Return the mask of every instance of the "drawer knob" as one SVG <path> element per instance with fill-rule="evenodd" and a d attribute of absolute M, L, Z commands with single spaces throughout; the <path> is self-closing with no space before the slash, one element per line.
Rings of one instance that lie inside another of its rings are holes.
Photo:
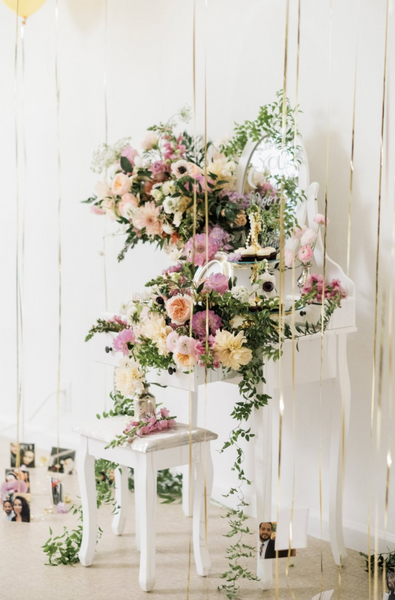
<path fill-rule="evenodd" d="M 108 355 L 109 352 L 112 352 L 112 348 L 107 346 L 105 347 L 105 351 Z"/>
<path fill-rule="evenodd" d="M 300 315 L 303 316 L 307 315 L 306 314 L 306 311 L 300 311 Z"/>

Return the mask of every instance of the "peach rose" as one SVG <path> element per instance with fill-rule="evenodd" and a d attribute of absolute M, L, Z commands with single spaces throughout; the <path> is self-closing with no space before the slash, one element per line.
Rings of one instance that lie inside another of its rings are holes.
<path fill-rule="evenodd" d="M 129 177 L 123 173 L 118 173 L 115 177 L 112 183 L 112 190 L 115 195 L 121 196 L 129 192 L 131 184 Z"/>
<path fill-rule="evenodd" d="M 173 355 L 173 359 L 177 365 L 178 365 L 185 368 L 187 367 L 191 367 L 195 365 L 197 361 L 197 357 L 193 354 L 191 355 L 175 352 Z"/>
<path fill-rule="evenodd" d="M 190 318 L 191 312 L 191 298 L 188 296 L 179 294 L 169 299 L 166 303 L 166 309 L 169 316 L 172 322 L 178 325 L 182 325 Z"/>

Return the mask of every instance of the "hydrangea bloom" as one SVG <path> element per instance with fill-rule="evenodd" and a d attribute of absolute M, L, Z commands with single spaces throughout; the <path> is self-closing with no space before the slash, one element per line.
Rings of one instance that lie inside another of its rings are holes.
<path fill-rule="evenodd" d="M 194 264 L 199 266 L 203 266 L 206 262 L 206 237 L 207 239 L 208 255 L 207 257 L 208 261 L 212 260 L 217 251 L 217 247 L 214 241 L 210 237 L 205 234 L 198 234 L 194 237 L 190 238 L 186 244 L 184 249 L 185 255 L 189 262 L 193 262 L 194 257 Z"/>
<path fill-rule="evenodd" d="M 193 316 L 192 323 L 193 329 L 196 334 L 201 338 L 205 338 L 206 334 L 206 311 L 204 310 L 197 313 Z M 213 310 L 208 310 L 208 326 L 209 332 L 214 336 L 216 332 L 222 325 L 222 321 L 221 317 L 215 314 Z"/>

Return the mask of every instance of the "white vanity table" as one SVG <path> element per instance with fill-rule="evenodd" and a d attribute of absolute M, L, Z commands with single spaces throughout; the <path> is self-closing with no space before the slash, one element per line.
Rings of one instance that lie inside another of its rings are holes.
<path fill-rule="evenodd" d="M 322 372 L 320 366 L 321 333 L 299 338 L 299 350 L 295 353 L 297 365 L 295 379 L 295 384 L 331 379 L 337 379 L 341 395 L 333 399 L 333 417 L 331 426 L 330 472 L 329 527 L 330 542 L 335 563 L 344 565 L 347 557 L 343 536 L 342 515 L 342 460 L 343 434 L 346 448 L 350 409 L 351 394 L 347 360 L 347 335 L 355 331 L 355 290 L 353 282 L 346 276 L 342 268 L 326 256 L 326 280 L 339 279 L 347 294 L 341 308 L 336 310 L 324 335 L 324 358 Z M 273 430 L 278 430 L 278 412 L 274 408 L 272 399 L 267 407 L 255 411 L 253 422 L 255 436 L 250 443 L 254 446 L 256 513 L 260 519 L 271 521 L 276 520 L 273 507 L 272 471 L 277 472 L 278 448 L 273 445 Z M 243 192 L 249 164 L 258 169 L 263 163 L 267 166 L 268 156 L 277 161 L 272 170 L 280 174 L 284 168 L 293 168 L 293 165 L 280 165 L 282 157 L 279 153 L 273 158 L 273 148 L 263 142 L 258 143 L 248 142 L 239 162 L 237 176 L 239 192 Z M 306 191 L 307 201 L 297 206 L 297 218 L 300 225 L 304 224 L 313 229 L 317 229 L 314 218 L 317 212 L 317 199 L 319 187 L 317 183 L 310 184 L 307 158 L 302 143 L 300 143 L 299 187 Z M 191 393 L 192 401 L 192 426 L 197 426 L 198 400 L 198 388 L 205 383 L 204 369 L 197 367 L 192 375 L 177 372 L 173 375 L 152 373 L 150 380 Z M 96 360 L 108 365 L 117 366 L 120 356 L 112 350 L 106 353 L 105 348 L 112 348 L 113 334 L 101 334 L 96 336 Z M 268 362 L 264 368 L 266 383 L 264 392 L 274 399 L 274 391 L 280 387 L 278 363 Z M 282 360 L 283 386 L 292 385 L 291 353 L 292 349 L 292 340 L 286 340 L 283 346 L 284 354 Z M 264 561 L 257 559 L 257 571 L 262 589 L 270 588 L 272 581 L 273 561 Z M 314 252 L 313 272 L 322 272 L 323 256 L 323 243 L 319 232 Z M 186 515 L 191 515 L 188 476 L 184 473 L 183 506 Z M 208 266 L 208 272 L 223 272 L 230 275 L 229 264 L 221 258 Z M 316 315 L 309 317 L 309 311 L 315 311 L 318 307 L 307 307 L 302 315 L 297 315 L 297 320 L 302 322 L 307 320 L 316 321 Z M 223 381 L 221 371 L 208 371 L 208 383 Z M 290 278 L 286 273 L 286 295 L 292 294 Z M 102 318 L 108 318 L 114 315 L 106 314 Z M 224 503 L 223 498 L 216 499 Z"/>

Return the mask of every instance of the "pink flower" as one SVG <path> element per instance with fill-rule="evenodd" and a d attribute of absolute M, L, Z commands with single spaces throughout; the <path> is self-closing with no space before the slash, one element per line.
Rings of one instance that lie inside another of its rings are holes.
<path fill-rule="evenodd" d="M 297 228 L 293 230 L 293 237 L 299 240 L 300 240 L 302 236 L 307 229 L 308 228 L 304 225 L 301 226 L 303 227 L 297 227 Z"/>
<path fill-rule="evenodd" d="M 133 167 L 134 165 L 134 159 L 139 155 L 137 150 L 133 149 L 130 145 L 127 145 L 123 150 L 121 154 L 121 156 L 123 156 L 127 158 L 131 164 Z"/>
<path fill-rule="evenodd" d="M 289 268 L 292 267 L 294 256 L 293 252 L 289 249 L 285 249 L 284 256 L 285 266 Z"/>
<path fill-rule="evenodd" d="M 179 337 L 178 333 L 175 331 L 173 331 L 167 336 L 166 341 L 166 346 L 169 351 L 174 352 L 176 348 Z"/>
<path fill-rule="evenodd" d="M 131 209 L 138 207 L 139 203 L 139 199 L 134 195 L 130 193 L 122 194 L 122 201 L 118 204 L 117 209 L 119 214 L 125 218 L 130 218 L 131 213 Z"/>
<path fill-rule="evenodd" d="M 329 220 L 328 218 L 326 222 L 325 220 L 325 216 L 321 214 L 318 213 L 314 218 L 313 221 L 320 225 L 327 225 L 329 224 Z"/>
<path fill-rule="evenodd" d="M 94 214 L 100 215 L 105 214 L 106 211 L 97 206 L 93 205 L 90 207 L 90 211 Z"/>
<path fill-rule="evenodd" d="M 317 233 L 311 229 L 307 228 L 304 232 L 300 239 L 300 243 L 302 247 L 306 245 L 311 244 L 315 241 L 317 237 Z"/>
<path fill-rule="evenodd" d="M 57 512 L 61 514 L 65 514 L 69 512 L 67 507 L 65 503 L 63 502 L 59 502 L 56 506 Z"/>
<path fill-rule="evenodd" d="M 127 356 L 129 353 L 128 343 L 133 343 L 135 340 L 135 335 L 131 329 L 125 329 L 120 332 L 113 342 L 114 349 L 117 351 L 122 352 L 123 355 Z"/>
<path fill-rule="evenodd" d="M 201 338 L 206 338 L 206 311 L 204 310 L 193 315 L 192 323 L 194 332 Z M 213 310 L 208 310 L 208 329 L 210 334 L 215 335 L 216 331 L 222 326 L 222 320 L 220 316 L 216 314 Z"/>
<path fill-rule="evenodd" d="M 160 409 L 160 413 L 163 418 L 167 418 L 170 414 L 170 412 L 166 407 L 165 409 L 164 407 Z"/>
<path fill-rule="evenodd" d="M 150 169 L 154 175 L 168 171 L 168 167 L 165 161 L 156 161 L 151 165 Z"/>
<path fill-rule="evenodd" d="M 229 281 L 227 276 L 219 273 L 212 273 L 206 281 L 205 281 L 203 290 L 208 292 L 212 290 L 222 295 L 229 290 Z"/>
<path fill-rule="evenodd" d="M 213 258 L 217 250 L 216 245 L 210 237 L 205 234 L 197 234 L 194 238 L 190 238 L 186 244 L 185 243 L 184 252 L 186 257 L 190 262 L 194 259 L 194 264 L 201 266 L 205 264 L 207 259 L 209 262 Z M 208 239 L 208 255 L 206 258 L 206 239 Z M 193 256 L 193 248 L 194 250 L 194 257 Z"/>
<path fill-rule="evenodd" d="M 133 224 L 136 228 L 140 230 L 145 228 L 148 235 L 153 236 L 162 234 L 162 224 L 158 217 L 162 209 L 161 205 L 157 207 L 153 201 L 147 202 L 139 208 L 135 217 L 133 217 Z"/>
<path fill-rule="evenodd" d="M 301 262 L 305 264 L 310 262 L 314 254 L 312 249 L 310 245 L 306 245 L 301 247 L 298 253 L 298 257 Z"/>
<path fill-rule="evenodd" d="M 185 336 L 180 336 L 177 341 L 175 351 L 179 353 L 188 355 L 192 355 L 196 354 L 195 349 L 196 342 L 195 339 L 184 335 Z"/>

